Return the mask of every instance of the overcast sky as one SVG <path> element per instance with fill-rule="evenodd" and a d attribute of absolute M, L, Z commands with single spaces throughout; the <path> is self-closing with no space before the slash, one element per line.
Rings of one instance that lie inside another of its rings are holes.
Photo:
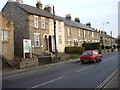
<path fill-rule="evenodd" d="M 82 23 L 91 22 L 92 26 L 92 27 L 97 28 L 103 30 L 103 23 L 110 22 L 109 24 L 105 24 L 104 26 L 104 30 L 110 35 L 110 31 L 114 32 L 113 33 L 113 36 L 116 37 L 118 36 L 118 1 L 120 1 L 120 0 L 41 0 L 41 1 L 43 5 L 43 6 L 48 4 L 56 6 L 55 7 L 56 16 L 57 15 L 64 17 L 65 17 L 66 14 L 71 14 L 72 18 L 73 21 L 75 17 L 79 17 L 81 22 Z M 29 5 L 34 6 L 36 5 L 37 0 L 23 0 L 24 3 Z M 0 0 L 0 10 L 2 10 L 2 9 L 8 0 Z"/>

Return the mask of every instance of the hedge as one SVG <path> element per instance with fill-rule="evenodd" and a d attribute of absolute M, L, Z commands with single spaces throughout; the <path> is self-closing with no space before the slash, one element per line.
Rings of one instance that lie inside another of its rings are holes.
<path fill-rule="evenodd" d="M 86 50 L 97 50 L 95 49 L 100 50 L 100 43 L 83 43 L 82 45 L 85 49 Z"/>
<path fill-rule="evenodd" d="M 105 46 L 106 49 L 111 49 L 113 47 L 111 46 Z"/>
<path fill-rule="evenodd" d="M 65 47 L 65 53 L 68 54 L 80 54 L 85 51 L 85 48 L 83 47 Z"/>

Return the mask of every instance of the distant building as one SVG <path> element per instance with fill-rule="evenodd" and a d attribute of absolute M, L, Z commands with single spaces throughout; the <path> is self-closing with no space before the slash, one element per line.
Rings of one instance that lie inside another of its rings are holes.
<path fill-rule="evenodd" d="M 1 55 L 7 59 L 8 60 L 14 60 L 14 31 L 13 22 L 7 19 L 6 20 L 6 16 L 5 18 L 0 12 L 0 55 Z"/>
<path fill-rule="evenodd" d="M 79 47 L 77 46 L 82 46 L 82 45 L 84 42 L 89 43 L 101 42 L 100 41 L 100 33 L 91 27 L 91 24 L 87 25 L 80 23 L 80 22 L 79 18 L 75 18 L 74 22 L 71 18 L 71 16 L 69 13 L 65 18 L 58 16 L 56 17 L 58 18 L 62 20 L 63 20 L 65 25 L 64 24 L 65 28 L 65 46 L 67 47 L 71 46 L 75 46 Z"/>

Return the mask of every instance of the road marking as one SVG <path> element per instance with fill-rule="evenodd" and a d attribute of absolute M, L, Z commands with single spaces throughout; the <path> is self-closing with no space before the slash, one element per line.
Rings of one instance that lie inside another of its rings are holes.
<path fill-rule="evenodd" d="M 118 69 L 117 69 L 108 77 L 98 86 L 97 87 L 95 90 L 101 90 L 111 79 L 115 76 L 118 71 Z"/>
<path fill-rule="evenodd" d="M 45 82 L 39 85 L 34 86 L 29 89 L 26 90 L 28 90 L 42 86 L 46 84 L 48 84 L 61 79 L 64 77 L 60 77 L 55 79 L 54 79 L 47 82 Z"/>
<path fill-rule="evenodd" d="M 92 65 L 90 66 L 77 71 L 75 72 L 80 72 L 87 69 L 92 67 L 96 65 Z"/>

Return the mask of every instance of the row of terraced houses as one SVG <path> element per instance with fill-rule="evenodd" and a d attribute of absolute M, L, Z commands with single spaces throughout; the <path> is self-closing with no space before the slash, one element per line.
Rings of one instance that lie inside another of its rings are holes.
<path fill-rule="evenodd" d="M 9 60 L 13 60 L 16 58 L 22 58 L 23 56 L 23 39 L 29 39 L 31 40 L 32 48 L 32 52 L 33 54 L 37 54 L 39 55 L 47 51 L 48 52 L 53 52 L 55 51 L 54 36 L 54 25 L 53 20 L 52 7 L 49 5 L 45 5 L 44 10 L 42 6 L 43 6 L 40 0 L 37 1 L 36 7 L 24 4 L 22 0 L 15 0 L 17 1 L 8 0 L 8 1 L 4 7 L 1 12 L 2 12 L 0 16 L 1 16 L 2 20 L 2 26 L 0 29 L 1 30 L 0 37 L 2 37 L 0 42 L 2 50 L 2 55 L 3 55 Z M 56 35 L 57 51 L 61 53 L 62 52 L 64 52 L 65 47 L 74 46 L 80 46 L 85 42 L 91 42 L 89 43 L 96 42 L 100 42 L 100 32 L 95 29 L 91 27 L 91 23 L 82 24 L 79 18 L 75 18 L 75 20 L 72 20 L 72 18 L 70 14 L 67 14 L 65 17 L 55 16 L 56 24 Z M 112 40 L 115 40 L 115 38 L 109 36 L 108 38 L 110 38 L 110 43 L 112 38 Z M 103 41 L 102 41 L 102 42 L 106 43 Z"/>

